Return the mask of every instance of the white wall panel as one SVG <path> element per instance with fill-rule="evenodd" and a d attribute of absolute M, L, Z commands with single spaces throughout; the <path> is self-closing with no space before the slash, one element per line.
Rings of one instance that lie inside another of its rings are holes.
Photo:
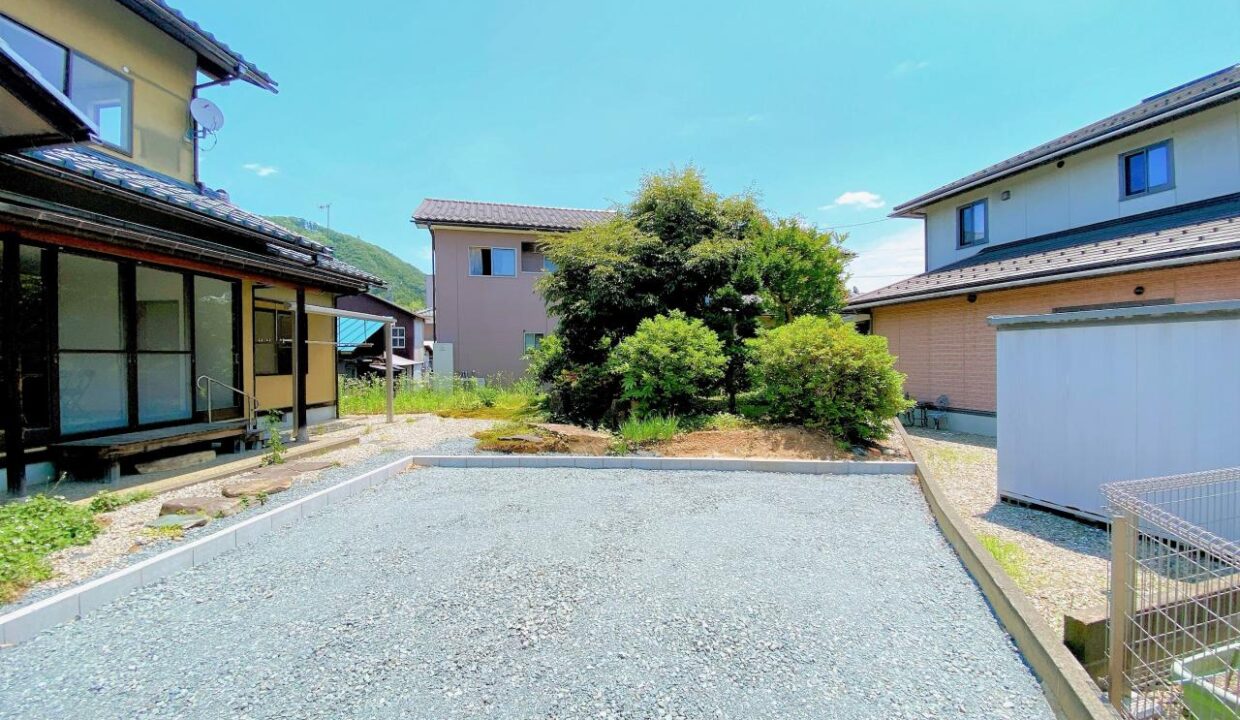
<path fill-rule="evenodd" d="M 1108 482 L 1240 466 L 1240 318 L 1235 315 L 1130 318 L 1090 324 L 1076 323 L 1000 326 L 997 335 L 999 494 L 1097 517 L 1105 516 L 1099 486 Z"/>

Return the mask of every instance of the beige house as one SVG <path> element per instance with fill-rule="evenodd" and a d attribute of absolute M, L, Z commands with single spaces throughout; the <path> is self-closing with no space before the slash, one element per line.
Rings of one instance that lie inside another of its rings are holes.
<path fill-rule="evenodd" d="M 534 285 L 552 267 L 539 250 L 540 235 L 569 232 L 614 216 L 611 211 L 587 210 L 434 199 L 425 199 L 414 213 L 414 223 L 431 231 L 434 281 L 431 300 L 436 371 L 450 369 L 459 375 L 479 377 L 520 376 L 526 371 L 525 353 L 556 327 Z"/>
<path fill-rule="evenodd" d="M 1134 106 L 895 207 L 892 216 L 924 220 L 926 273 L 849 299 L 848 310 L 875 333 L 887 337 L 900 370 L 907 374 L 906 389 L 918 401 L 945 404 L 953 429 L 990 434 L 996 433 L 996 339 L 988 318 L 1001 315 L 1032 315 L 1076 310 L 1240 299 L 1240 77 L 1240 64 L 1144 99 Z"/>

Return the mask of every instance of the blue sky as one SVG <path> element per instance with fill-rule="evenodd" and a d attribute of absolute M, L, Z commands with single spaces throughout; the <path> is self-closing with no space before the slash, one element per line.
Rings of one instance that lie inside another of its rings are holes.
<path fill-rule="evenodd" d="M 326 220 L 318 205 L 332 203 L 332 227 L 360 235 L 429 271 L 429 236 L 408 222 L 413 209 L 426 196 L 594 208 L 626 201 L 643 173 L 693 163 L 725 194 L 755 187 L 769 211 L 833 228 L 883 219 L 892 205 L 1130 105 L 1149 95 L 1240 61 L 1240 0 L 987 3 L 974 2 L 760 3 L 676 2 L 466 2 L 295 0 L 172 0 L 173 4 L 271 74 L 282 88 L 276 96 L 242 84 L 205 90 L 227 116 L 216 146 L 202 155 L 202 178 L 251 210 Z M 849 246 L 861 253 L 852 284 L 872 289 L 921 270 L 920 222 L 889 220 L 848 228 Z"/>

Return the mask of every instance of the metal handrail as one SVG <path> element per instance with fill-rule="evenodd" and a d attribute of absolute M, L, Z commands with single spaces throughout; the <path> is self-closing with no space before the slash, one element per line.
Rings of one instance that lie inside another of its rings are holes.
<path fill-rule="evenodd" d="M 206 391 L 207 419 L 208 423 L 213 422 L 212 385 L 218 385 L 236 394 L 249 401 L 248 412 L 245 414 L 249 430 L 256 430 L 258 412 L 260 407 L 257 398 L 240 389 L 204 374 L 199 376 L 196 381 L 196 388 Z"/>

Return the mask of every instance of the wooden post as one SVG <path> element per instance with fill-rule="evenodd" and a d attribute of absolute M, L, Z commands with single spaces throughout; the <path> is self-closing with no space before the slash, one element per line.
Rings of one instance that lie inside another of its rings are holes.
<path fill-rule="evenodd" d="M 306 310 L 305 288 L 299 287 L 296 291 L 296 306 L 294 318 L 292 358 L 294 390 L 294 413 L 293 424 L 295 441 L 300 442 L 308 442 L 307 411 L 307 374 L 308 354 L 306 341 L 308 337 L 308 316 Z"/>
<path fill-rule="evenodd" d="M 3 260 L 0 264 L 0 288 L 2 292 L 0 299 L 5 309 L 3 322 L 0 326 L 0 344 L 5 350 L 1 367 L 0 398 L 9 410 L 5 412 L 2 420 L 5 433 L 5 444 L 7 487 L 9 493 L 16 495 L 24 493 L 26 484 L 22 386 L 21 350 L 16 313 L 20 307 L 20 246 L 14 237 L 10 237 L 0 244 Z"/>
<path fill-rule="evenodd" d="M 387 423 L 392 424 L 394 420 L 394 375 L 393 368 L 394 360 L 393 337 L 393 321 L 384 322 L 386 341 L 386 361 L 385 365 L 386 379 L 386 401 Z"/>
<path fill-rule="evenodd" d="M 1108 660 L 1109 700 L 1114 709 L 1122 712 L 1133 691 L 1127 671 L 1130 665 L 1126 643 L 1133 615 L 1134 598 L 1136 535 L 1132 517 L 1124 512 L 1111 517 L 1111 540 L 1112 546 L 1111 569 L 1110 627 Z"/>

